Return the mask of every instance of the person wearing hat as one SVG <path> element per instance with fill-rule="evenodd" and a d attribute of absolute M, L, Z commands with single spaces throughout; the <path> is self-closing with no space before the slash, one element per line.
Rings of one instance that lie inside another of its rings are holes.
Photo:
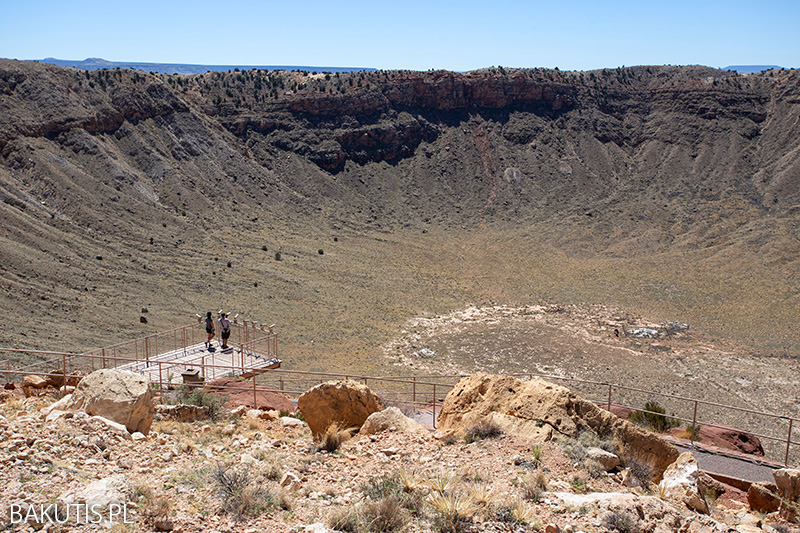
<path fill-rule="evenodd" d="M 228 348 L 227 341 L 230 336 L 231 330 L 231 325 L 230 321 L 227 317 L 229 313 L 221 313 L 221 317 L 219 319 L 220 330 L 221 334 L 222 344 L 221 348 L 224 350 Z"/>
<path fill-rule="evenodd" d="M 211 346 L 211 341 L 215 335 L 214 322 L 212 318 L 212 313 L 208 310 L 205 320 L 206 330 L 208 337 L 206 343 L 206 348 L 210 350 Z"/>

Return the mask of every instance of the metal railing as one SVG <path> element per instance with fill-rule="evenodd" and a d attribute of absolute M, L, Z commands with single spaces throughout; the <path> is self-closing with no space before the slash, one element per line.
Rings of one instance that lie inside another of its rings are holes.
<path fill-rule="evenodd" d="M 695 443 L 697 431 L 701 426 L 729 429 L 736 428 L 761 439 L 766 457 L 787 465 L 797 464 L 800 457 L 799 441 L 793 440 L 798 418 L 710 401 L 604 382 L 537 373 L 511 374 L 520 379 L 538 378 L 569 383 L 570 389 L 609 410 L 614 406 L 663 416 L 686 424 L 689 443 Z M 446 395 L 463 375 L 415 376 L 368 376 L 355 374 L 310 372 L 275 369 L 248 376 L 244 389 L 253 391 L 255 403 L 258 388 L 267 386 L 291 396 L 298 396 L 315 385 L 334 379 L 347 379 L 362 382 L 382 397 L 385 404 L 398 406 L 405 412 L 430 421 L 431 426 L 436 427 L 436 419 Z M 25 375 L 39 375 L 53 370 L 64 371 L 68 377 L 80 377 L 74 372 L 88 368 L 112 368 L 143 361 L 137 357 L 121 357 L 104 353 L 75 354 L 0 348 L 0 356 L 12 353 L 49 358 L 45 361 L 0 371 L 7 381 L 21 381 Z M 276 338 L 270 335 L 254 337 L 239 337 L 243 342 L 237 345 L 242 357 L 228 365 L 220 364 L 211 354 L 191 362 L 171 360 L 145 359 L 151 369 L 152 381 L 162 391 L 171 385 L 169 375 L 174 376 L 189 366 L 200 370 L 202 377 L 222 373 L 242 374 L 245 354 L 276 348 Z M 669 415 L 636 407 L 654 399 L 659 400 Z"/>

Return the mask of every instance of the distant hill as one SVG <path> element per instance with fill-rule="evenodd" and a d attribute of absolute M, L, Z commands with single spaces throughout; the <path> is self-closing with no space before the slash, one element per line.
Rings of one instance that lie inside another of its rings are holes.
<path fill-rule="evenodd" d="M 735 71 L 741 73 L 755 73 L 773 69 L 782 69 L 783 67 L 775 65 L 731 65 L 723 68 L 722 70 L 731 71 Z"/>
<path fill-rule="evenodd" d="M 93 71 L 94 70 L 119 68 L 124 69 L 135 69 L 147 72 L 184 75 L 201 74 L 209 71 L 222 72 L 232 71 L 238 69 L 243 71 L 255 69 L 273 71 L 280 70 L 284 71 L 331 72 L 346 72 L 375 71 L 375 68 L 351 67 L 303 66 L 275 65 L 262 65 L 258 66 L 246 65 L 207 65 L 185 64 L 153 63 L 121 62 L 108 61 L 101 58 L 88 58 L 84 60 L 65 60 L 53 58 L 45 58 L 39 62 Z"/>

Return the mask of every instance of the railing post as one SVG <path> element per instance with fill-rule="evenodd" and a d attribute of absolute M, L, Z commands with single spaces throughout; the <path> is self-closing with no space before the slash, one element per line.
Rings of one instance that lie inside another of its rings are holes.
<path fill-rule="evenodd" d="M 436 427 L 436 400 L 437 402 L 436 393 L 436 385 L 434 382 L 433 387 L 433 428 L 435 431 Z"/>
<path fill-rule="evenodd" d="M 612 396 L 612 384 L 608 383 L 608 394 L 607 409 L 610 413 L 611 412 Z"/>
<path fill-rule="evenodd" d="M 160 390 L 163 396 L 163 392 L 164 388 L 163 382 L 162 369 L 162 365 L 161 361 L 158 361 L 159 373 L 159 384 Z"/>
<path fill-rule="evenodd" d="M 690 433 L 690 441 L 692 445 L 694 445 L 696 426 L 697 414 L 698 402 L 696 399 L 694 402 L 693 416 L 691 428 Z"/>
<path fill-rule="evenodd" d="M 284 389 L 284 381 L 282 375 L 279 379 L 280 389 L 282 392 Z"/>
<path fill-rule="evenodd" d="M 245 371 L 244 352 L 243 344 L 240 344 L 240 351 L 241 365 L 242 373 L 246 372 Z"/>
<path fill-rule="evenodd" d="M 791 443 L 791 439 L 793 423 L 793 418 L 789 418 L 789 425 L 787 437 L 787 442 L 785 458 L 785 466 L 788 466 L 788 462 Z"/>
<path fill-rule="evenodd" d="M 256 375 L 254 372 L 253 377 L 253 409 L 257 409 L 257 400 L 256 379 Z"/>
<path fill-rule="evenodd" d="M 67 374 L 66 359 L 66 355 L 65 353 L 62 357 L 62 368 L 64 375 L 64 382 L 63 387 L 64 385 L 64 389 L 66 392 L 67 380 Z"/>
<path fill-rule="evenodd" d="M 412 404 L 416 406 L 416 377 L 415 375 L 412 379 Z"/>
<path fill-rule="evenodd" d="M 206 376 L 205 363 L 205 355 L 203 355 L 201 359 L 201 369 L 202 377 L 205 381 Z"/>

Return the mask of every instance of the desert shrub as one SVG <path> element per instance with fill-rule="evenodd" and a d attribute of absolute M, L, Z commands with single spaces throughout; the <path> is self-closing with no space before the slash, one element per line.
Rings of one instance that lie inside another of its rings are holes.
<path fill-rule="evenodd" d="M 585 474 L 579 472 L 573 476 L 570 485 L 575 492 L 580 494 L 585 493 L 589 491 L 589 487 L 587 483 Z"/>
<path fill-rule="evenodd" d="M 212 481 L 215 489 L 221 500 L 223 510 L 233 515 L 237 521 L 249 516 L 256 516 L 270 509 L 274 508 L 276 504 L 274 495 L 265 484 L 256 482 L 251 475 L 248 465 L 224 465 L 219 462 L 212 474 Z"/>
<path fill-rule="evenodd" d="M 476 423 L 465 431 L 464 436 L 465 442 L 469 443 L 490 438 L 495 438 L 503 435 L 503 431 L 496 423 L 483 419 Z"/>
<path fill-rule="evenodd" d="M 606 474 L 606 470 L 600 462 L 595 459 L 588 459 L 584 461 L 583 466 L 584 469 L 589 476 L 596 479 L 601 477 Z"/>
<path fill-rule="evenodd" d="M 316 451 L 325 451 L 329 453 L 337 451 L 340 447 L 342 443 L 350 439 L 355 428 L 342 429 L 339 423 L 333 423 L 327 427 L 326 431 L 319 438 L 314 447 Z"/>
<path fill-rule="evenodd" d="M 445 493 L 433 491 L 429 496 L 427 500 L 434 512 L 434 523 L 437 530 L 444 533 L 457 533 L 466 530 L 466 519 L 477 512 L 479 508 L 469 497 L 455 492 Z"/>
<path fill-rule="evenodd" d="M 562 449 L 570 460 L 574 463 L 579 464 L 584 462 L 587 456 L 586 447 L 580 442 L 576 440 L 562 442 Z"/>
<path fill-rule="evenodd" d="M 392 496 L 375 501 L 370 501 L 355 507 L 345 508 L 334 511 L 328 521 L 331 528 L 340 531 L 359 533 L 363 532 L 378 533 L 390 533 L 404 529 L 409 521 L 408 512 L 403 508 L 398 499 Z"/>
<path fill-rule="evenodd" d="M 388 533 L 400 530 L 404 528 L 408 521 L 408 515 L 396 497 L 391 496 L 375 502 L 367 502 L 364 507 L 363 515 L 368 531 L 375 533 Z"/>
<path fill-rule="evenodd" d="M 690 424 L 679 433 L 675 434 L 676 437 L 680 438 L 693 440 L 695 442 L 701 442 L 700 431 L 702 426 L 698 425 L 692 426 Z"/>
<path fill-rule="evenodd" d="M 455 443 L 459 441 L 458 440 L 455 435 L 451 434 L 447 434 L 449 435 L 445 435 L 442 439 L 442 443 L 447 446 L 457 444 Z"/>
<path fill-rule="evenodd" d="M 538 502 L 540 499 L 543 492 L 547 490 L 547 480 L 545 474 L 541 471 L 537 471 L 537 472 L 527 477 L 523 478 L 521 489 L 521 495 L 523 499 L 534 502 Z"/>
<path fill-rule="evenodd" d="M 637 455 L 630 455 L 625 457 L 624 462 L 625 465 L 629 470 L 631 474 L 641 485 L 645 489 L 649 488 L 651 479 L 653 472 L 653 466 L 650 461 Z"/>
<path fill-rule="evenodd" d="M 399 478 L 396 474 L 384 474 L 372 478 L 360 487 L 361 492 L 370 499 L 376 501 L 391 496 L 396 496 L 403 492 L 403 485 Z"/>
<path fill-rule="evenodd" d="M 137 503 L 139 515 L 148 526 L 155 527 L 155 523 L 167 520 L 170 512 L 170 501 L 162 494 L 156 494 L 150 486 L 144 485 L 136 486 Z"/>
<path fill-rule="evenodd" d="M 531 448 L 532 453 L 535 461 L 537 462 L 541 461 L 541 457 L 543 448 L 541 444 L 533 444 Z"/>
<path fill-rule="evenodd" d="M 361 528 L 362 523 L 361 514 L 361 508 L 357 506 L 355 507 L 337 507 L 328 519 L 328 524 L 333 530 L 351 533 L 357 533 L 363 530 Z"/>
<path fill-rule="evenodd" d="M 652 401 L 647 401 L 644 406 L 644 411 L 637 411 L 629 415 L 629 419 L 641 426 L 649 428 L 656 432 L 661 433 L 665 432 L 674 427 L 679 427 L 679 421 L 666 415 L 666 410 L 656 402 Z"/>
<path fill-rule="evenodd" d="M 638 522 L 636 518 L 632 513 L 626 512 L 608 512 L 601 517 L 601 525 L 611 531 L 622 533 L 640 533 L 640 529 L 638 527 Z"/>
<path fill-rule="evenodd" d="M 216 421 L 221 420 L 226 411 L 225 406 L 227 399 L 227 395 L 222 398 L 210 393 L 205 392 L 201 387 L 190 387 L 182 384 L 178 389 L 177 400 L 181 403 L 189 405 L 194 405 L 208 408 L 208 413 L 211 420 Z"/>

